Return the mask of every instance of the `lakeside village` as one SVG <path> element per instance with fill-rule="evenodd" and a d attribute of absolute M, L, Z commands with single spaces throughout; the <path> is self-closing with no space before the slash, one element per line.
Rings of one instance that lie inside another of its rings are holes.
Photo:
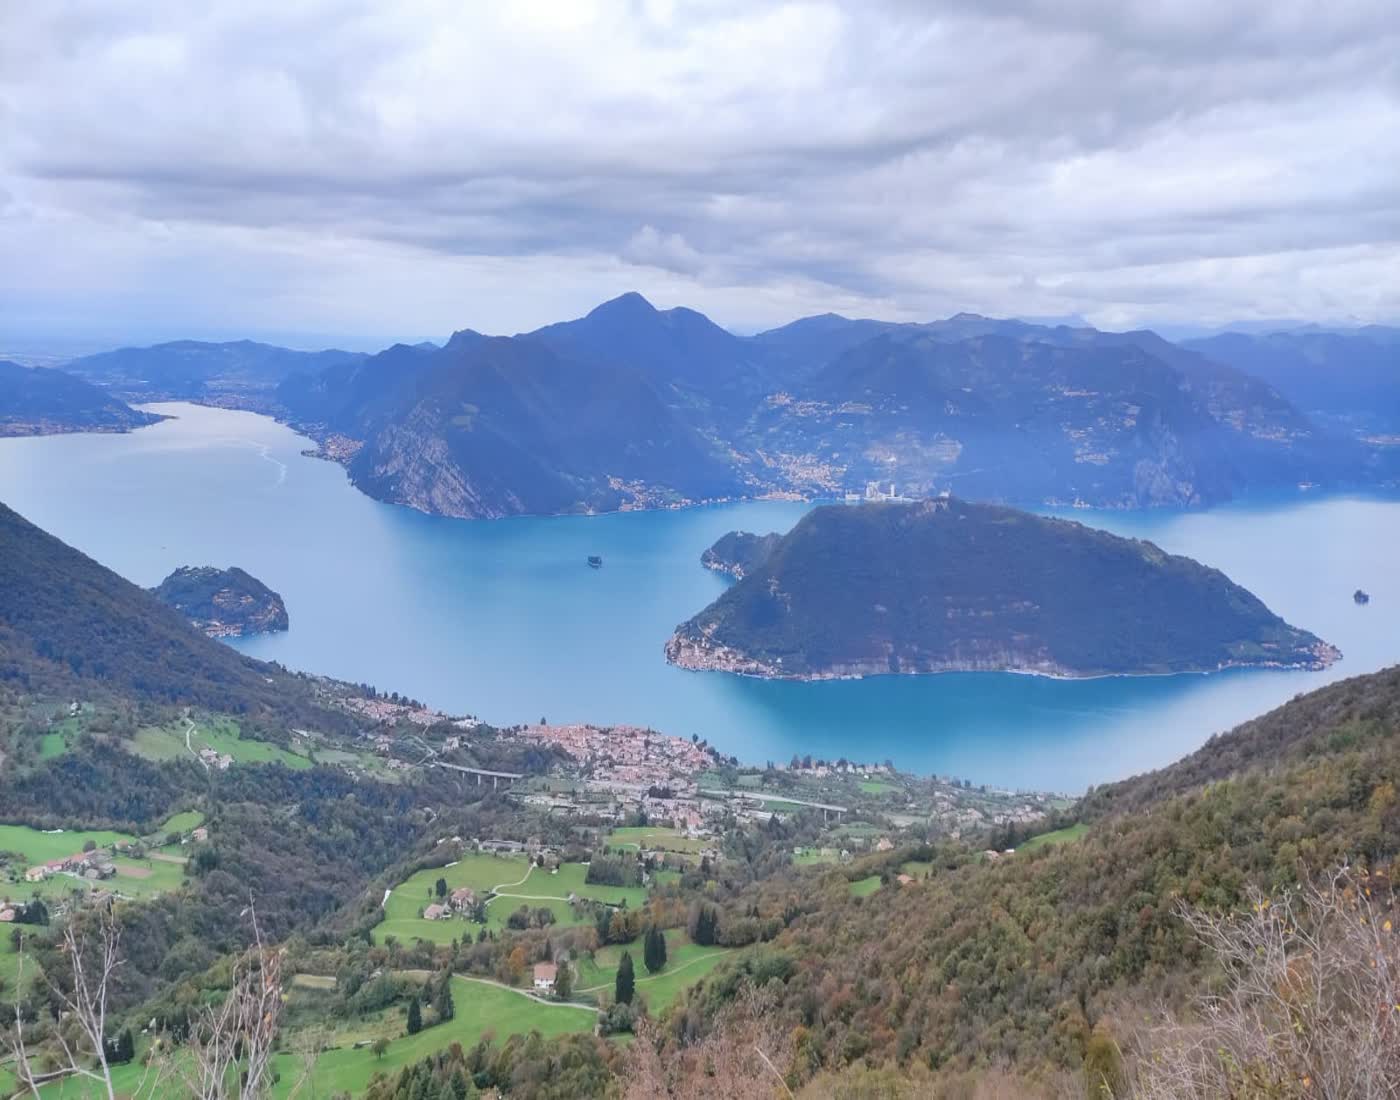
<path fill-rule="evenodd" d="M 491 785 L 511 800 L 556 817 L 612 826 L 663 825 L 700 844 L 702 853 L 718 858 L 718 851 L 704 845 L 736 823 L 763 824 L 802 815 L 815 832 L 811 843 L 793 847 L 794 859 L 803 862 L 847 862 L 863 853 L 905 843 L 986 835 L 999 841 L 987 856 L 1004 853 L 1016 837 L 1035 834 L 1055 811 L 1068 807 L 1073 799 L 1052 793 L 1006 790 L 951 776 L 920 776 L 898 771 L 890 761 L 826 760 L 808 755 L 756 765 L 725 756 L 695 735 L 689 739 L 638 727 L 540 723 L 490 730 L 473 718 L 457 718 L 391 697 L 342 699 L 342 703 L 375 726 L 367 735 L 390 768 L 440 767 L 459 771 L 467 782 Z M 496 766 L 512 750 L 549 763 L 543 771 Z"/>
<path fill-rule="evenodd" d="M 398 696 L 328 680 L 319 681 L 323 701 L 353 713 L 361 726 L 357 738 L 332 740 L 308 730 L 292 730 L 286 748 L 244 739 L 234 729 L 186 712 L 167 729 L 150 729 L 138 736 L 131 750 L 163 759 L 186 750 L 209 771 L 224 771 L 236 763 L 278 760 L 290 766 L 331 764 L 367 778 L 397 783 L 429 768 L 455 774 L 458 784 L 486 787 L 536 820 L 551 819 L 551 845 L 536 836 L 440 838 L 457 851 L 526 862 L 551 875 L 590 852 L 634 853 L 641 877 L 616 886 L 648 888 L 650 877 L 723 860 L 723 837 L 737 826 L 762 827 L 778 820 L 792 826 L 791 860 L 796 865 L 849 864 L 871 855 L 942 839 L 977 838 L 988 860 L 1010 854 L 1018 839 L 1042 833 L 1073 800 L 1056 794 L 1005 790 L 950 776 L 918 776 L 898 771 L 892 763 L 803 757 L 754 765 L 724 755 L 698 737 L 685 738 L 633 726 L 540 723 L 497 729 L 469 717 L 453 717 Z M 139 899 L 179 885 L 188 858 L 210 839 L 200 814 L 182 814 L 148 838 L 27 830 L 9 840 L 14 852 L 0 852 L 0 924 L 24 921 L 26 896 Z M 484 919 L 483 905 L 502 892 L 485 880 L 455 887 L 415 905 L 418 920 Z M 567 889 L 559 882 L 559 902 L 598 901 L 606 894 L 591 877 Z M 74 702 L 64 720 L 76 729 L 91 717 L 90 708 Z"/>

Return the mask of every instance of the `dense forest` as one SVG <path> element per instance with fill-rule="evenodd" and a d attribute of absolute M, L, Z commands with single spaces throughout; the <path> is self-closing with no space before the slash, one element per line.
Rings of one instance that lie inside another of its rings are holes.
<path fill-rule="evenodd" d="M 1314 635 L 1289 625 L 1221 572 L 1139 540 L 1125 539 L 1073 522 L 948 498 L 934 501 L 821 507 L 809 513 L 706 609 L 678 628 L 666 651 L 673 661 L 686 667 L 715 668 L 777 678 L 1010 669 L 1074 676 L 1211 670 L 1242 665 L 1317 667 L 1333 655 Z"/>
<path fill-rule="evenodd" d="M 0 681 L 18 690 L 53 695 L 100 692 L 133 699 L 201 706 L 225 713 L 320 728 L 348 728 L 344 716 L 318 705 L 308 682 L 279 668 L 246 657 L 198 632 L 183 616 L 148 593 L 25 520 L 0 503 Z"/>

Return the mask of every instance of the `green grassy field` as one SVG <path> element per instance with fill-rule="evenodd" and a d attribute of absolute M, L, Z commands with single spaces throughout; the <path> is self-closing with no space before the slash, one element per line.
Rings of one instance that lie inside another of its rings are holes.
<path fill-rule="evenodd" d="M 570 894 L 610 904 L 643 905 L 648 892 L 643 888 L 586 884 L 585 864 L 563 864 L 554 874 L 529 864 L 524 858 L 471 853 L 451 867 L 419 871 L 392 891 L 384 906 L 385 918 L 374 930 L 375 942 L 382 943 L 390 935 L 405 943 L 417 938 L 441 945 L 468 936 L 475 937 L 481 926 L 458 918 L 431 922 L 419 916 L 419 911 L 437 898 L 430 895 L 439 876 L 446 881 L 449 891 L 466 885 L 482 893 L 500 886 L 498 896 L 487 905 L 487 929 L 502 930 L 510 914 L 521 907 L 550 909 L 560 927 L 581 923 L 567 900 Z"/>
<path fill-rule="evenodd" d="M 667 932 L 668 954 L 667 965 L 655 975 L 648 974 L 643 966 L 641 941 L 630 945 L 611 945 L 595 952 L 593 957 L 580 959 L 576 968 L 575 993 L 581 996 L 612 996 L 618 967 L 623 951 L 631 952 L 636 970 L 635 988 L 638 994 L 644 997 L 652 1014 L 658 1014 L 673 1003 L 680 993 L 705 977 L 727 957 L 734 954 L 735 949 L 722 947 L 701 947 L 690 942 L 682 931 L 672 930 Z"/>
<path fill-rule="evenodd" d="M 360 1094 L 377 1071 L 391 1075 L 403 1067 L 456 1042 L 469 1049 L 489 1031 L 501 1042 L 511 1035 L 538 1031 L 546 1037 L 592 1031 L 597 1013 L 588 1006 L 540 1003 L 518 992 L 458 976 L 453 980 L 454 1018 L 446 1023 L 430 1027 L 413 1036 L 405 1036 L 403 1015 L 395 1009 L 365 1022 L 353 1033 L 335 1037 L 342 1047 L 321 1053 L 314 1067 L 314 1096 L 329 1096 L 344 1092 Z M 300 1066 L 292 1055 L 280 1055 L 274 1066 L 282 1077 L 272 1094 L 286 1098 L 301 1076 Z M 368 1047 L 353 1049 L 354 1041 L 368 1042 L 380 1036 L 390 1039 L 390 1046 L 381 1060 Z"/>
<path fill-rule="evenodd" d="M 800 855 L 792 857 L 795 866 L 812 866 L 824 864 L 832 864 L 839 861 L 839 852 L 834 850 L 830 855 L 822 855 L 820 850 L 809 848 Z"/>
<path fill-rule="evenodd" d="M 877 795 L 898 791 L 900 788 L 893 784 L 880 780 L 863 779 L 858 781 L 858 787 L 863 793 Z"/>
<path fill-rule="evenodd" d="M 688 837 L 673 829 L 645 827 L 626 827 L 613 830 L 607 838 L 607 845 L 614 848 L 647 848 L 689 854 L 698 853 L 706 844 L 698 838 Z"/>
<path fill-rule="evenodd" d="M 878 875 L 873 875 L 866 878 L 849 883 L 849 891 L 853 896 L 862 897 L 868 896 L 879 890 L 882 881 Z"/>
<path fill-rule="evenodd" d="M 297 754 L 272 743 L 240 737 L 237 724 L 227 719 L 215 718 L 197 721 L 189 740 L 195 752 L 207 747 L 221 754 L 228 754 L 236 763 L 281 763 L 292 769 L 307 769 L 313 765 L 308 756 Z M 132 751 L 148 759 L 159 761 L 188 757 L 185 725 L 182 721 L 163 726 L 144 727 L 132 739 Z"/>
<path fill-rule="evenodd" d="M 178 889 L 185 879 L 184 861 L 118 856 L 111 859 L 117 870 L 116 877 L 103 881 L 91 881 L 67 875 L 57 875 L 38 883 L 19 881 L 0 885 L 0 893 L 25 900 L 40 893 L 49 898 L 75 890 L 112 889 L 128 897 L 145 899 Z M 131 843 L 136 839 L 126 834 L 103 830 L 45 833 L 26 826 L 0 825 L 0 850 L 19 852 L 23 857 L 23 869 L 81 853 L 86 842 L 91 841 L 102 849 L 117 843 Z M 178 817 L 198 818 L 202 815 L 191 814 Z"/>
<path fill-rule="evenodd" d="M 99 847 L 106 847 L 116 843 L 132 843 L 137 839 L 127 834 L 104 830 L 92 831 L 64 831 L 56 833 L 43 832 L 27 826 L 0 825 L 0 850 L 21 853 L 28 867 L 81 853 L 86 842 L 90 840 Z"/>
<path fill-rule="evenodd" d="M 468 853 L 453 866 L 420 870 L 393 890 L 384 905 L 385 919 L 374 930 L 375 941 L 380 944 L 390 934 L 405 943 L 420 938 L 440 945 L 468 935 L 474 938 L 480 926 L 463 920 L 426 921 L 419 916 L 419 911 L 437 897 L 429 896 L 438 878 L 445 879 L 449 891 L 466 886 L 482 894 L 502 884 L 518 882 L 530 873 L 530 866 L 524 858 L 499 856 L 485 853 Z M 499 919 L 494 911 L 507 902 L 496 900 L 487 909 L 499 928 L 511 906 L 499 910 Z M 510 891 L 518 887 L 502 886 Z M 563 908 L 567 914 L 569 908 L 566 903 Z"/>
<path fill-rule="evenodd" d="M 1071 843 L 1080 840 L 1088 831 L 1087 825 L 1077 824 L 1068 827 L 1039 835 L 1028 840 L 1020 846 L 1019 851 L 1031 851 L 1044 846 L 1062 843 Z"/>
<path fill-rule="evenodd" d="M 186 811 L 172 815 L 157 831 L 155 835 L 162 837 L 171 832 L 186 833 L 203 824 L 206 815 L 199 811 Z"/>
<path fill-rule="evenodd" d="M 934 865 L 929 861 L 921 861 L 911 860 L 901 864 L 901 871 L 920 881 L 925 880 Z"/>

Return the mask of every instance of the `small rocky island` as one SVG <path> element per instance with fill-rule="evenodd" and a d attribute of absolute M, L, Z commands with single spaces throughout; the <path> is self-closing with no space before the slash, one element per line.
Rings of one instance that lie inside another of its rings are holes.
<path fill-rule="evenodd" d="M 181 567 L 167 577 L 153 592 L 158 599 L 180 612 L 210 637 L 231 637 L 287 630 L 289 625 L 288 615 L 281 596 L 245 571 L 236 567 L 226 569 L 205 566 L 201 567 Z"/>
<path fill-rule="evenodd" d="M 1203 672 L 1242 667 L 1323 669 L 1341 655 L 1315 635 L 1290 625 L 1219 571 L 1140 540 L 1122 538 L 1071 521 L 1048 518 L 1004 507 L 946 499 L 916 502 L 824 506 L 811 511 L 785 537 L 728 535 L 704 554 L 705 565 L 741 574 L 742 579 L 674 633 L 664 648 L 668 662 L 684 668 L 721 670 L 756 677 L 806 680 L 952 671 L 1011 671 L 1063 677 Z"/>

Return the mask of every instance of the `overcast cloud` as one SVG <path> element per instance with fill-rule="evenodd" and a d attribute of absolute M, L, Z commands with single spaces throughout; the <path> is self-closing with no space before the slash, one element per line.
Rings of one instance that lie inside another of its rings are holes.
<path fill-rule="evenodd" d="M 0 1 L 0 337 L 132 339 L 250 334 L 371 346 L 393 339 L 439 338 L 460 327 L 508 333 L 579 313 L 622 290 L 640 289 L 659 305 L 689 304 L 746 331 L 820 311 L 922 320 L 964 309 L 999 315 L 1081 315 L 1102 326 L 1206 324 L 1271 316 L 1359 322 L 1400 320 L 1400 16 L 1394 0 L 1023 0 L 1019 2 L 677 3 L 212 0 L 206 4 Z"/>

